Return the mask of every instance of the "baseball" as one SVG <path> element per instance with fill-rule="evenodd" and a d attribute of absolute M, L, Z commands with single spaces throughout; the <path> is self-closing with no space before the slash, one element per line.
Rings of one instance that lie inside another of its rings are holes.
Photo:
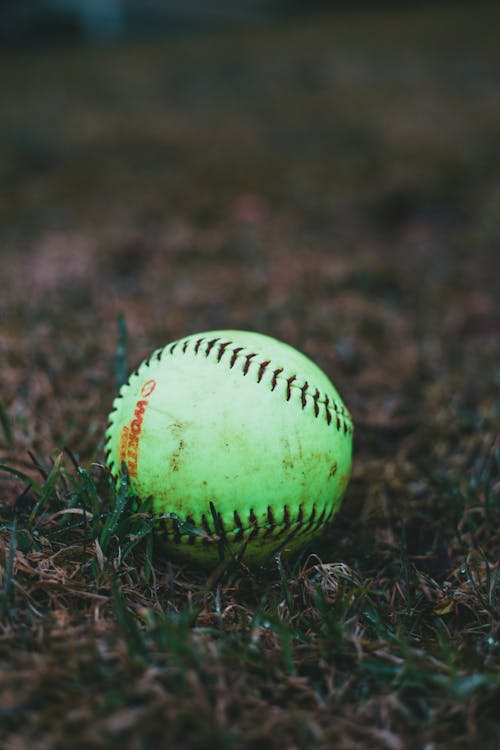
<path fill-rule="evenodd" d="M 127 469 L 131 491 L 143 500 L 151 496 L 158 532 L 173 553 L 202 564 L 215 564 L 222 555 L 242 558 L 248 564 L 259 564 L 278 550 L 287 553 L 296 551 L 322 530 L 339 508 L 350 475 L 353 428 L 351 418 L 334 385 L 322 370 L 297 349 L 268 336 L 248 331 L 218 330 L 188 336 L 161 347 L 137 368 L 115 398 L 106 433 L 106 461 L 112 475 L 118 482 L 124 461 Z"/>

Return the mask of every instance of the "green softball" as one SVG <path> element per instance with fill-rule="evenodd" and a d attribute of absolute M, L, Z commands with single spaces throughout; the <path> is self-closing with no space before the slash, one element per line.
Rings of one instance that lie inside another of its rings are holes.
<path fill-rule="evenodd" d="M 106 435 L 106 460 L 111 473 L 118 481 L 123 461 L 127 467 L 131 491 L 143 500 L 151 496 L 159 534 L 176 554 L 203 564 L 216 563 L 221 554 L 242 556 L 246 563 L 260 564 L 275 551 L 292 552 L 304 545 L 328 523 L 339 507 L 350 476 L 353 426 L 349 413 L 328 376 L 306 356 L 288 345 L 261 333 L 223 329 L 188 336 L 157 350 L 132 374 L 114 402 Z"/>

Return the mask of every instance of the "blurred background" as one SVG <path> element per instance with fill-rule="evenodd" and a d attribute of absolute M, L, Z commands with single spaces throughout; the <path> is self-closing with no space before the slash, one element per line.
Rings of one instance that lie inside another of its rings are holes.
<path fill-rule="evenodd" d="M 237 3 L 226 0 L 137 0 L 29 0 L 21 5 L 13 0 L 3 0 L 2 30 L 5 39 L 17 41 L 28 38 L 66 37 L 83 38 L 91 41 L 144 34 L 177 32 L 182 29 L 214 27 L 237 22 L 246 22 L 264 21 L 270 18 L 281 18 L 292 13 L 307 12 L 322 7 L 339 9 L 353 5 L 361 6 L 362 2 L 349 3 L 345 0 L 257 0 L 241 0 Z"/>
<path fill-rule="evenodd" d="M 118 318 L 123 312 L 129 332 L 129 366 L 134 365 L 153 348 L 188 332 L 236 326 L 264 331 L 299 346 L 329 371 L 361 425 L 410 425 L 422 401 L 450 392 L 449 377 L 477 369 L 477 348 L 483 357 L 492 357 L 498 323 L 495 308 L 500 226 L 500 12 L 496 4 L 300 2 L 299 0 L 243 0 L 240 2 L 100 0 L 3 0 L 0 4 L 0 252 L 2 258 L 1 346 L 5 364 L 3 400 L 19 429 L 21 444 L 49 447 L 63 439 L 96 446 L 116 384 L 113 374 Z M 442 381 L 444 392 L 437 396 L 430 384 Z M 44 418 L 59 409 L 60 419 Z"/>

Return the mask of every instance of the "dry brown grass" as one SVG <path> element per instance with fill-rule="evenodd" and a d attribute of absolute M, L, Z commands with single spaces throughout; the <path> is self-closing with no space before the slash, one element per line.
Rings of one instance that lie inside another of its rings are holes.
<path fill-rule="evenodd" d="M 2 155 L 0 353 L 2 363 L 1 456 L 0 744 L 9 750 L 68 748 L 302 748 L 377 749 L 498 747 L 499 625 L 498 261 L 500 233 L 499 54 L 493 38 L 499 17 L 495 9 L 352 16 L 287 28 L 98 50 L 45 50 L 5 58 L 0 77 L 4 102 Z M 297 560 L 254 572 L 233 564 L 215 574 L 172 563 L 156 546 L 147 511 L 135 517 L 128 507 L 109 531 L 114 499 L 102 461 L 103 432 L 116 386 L 118 314 L 128 323 L 128 364 L 133 367 L 154 348 L 188 332 L 227 327 L 260 329 L 303 349 L 331 375 L 352 412 L 357 430 L 354 472 L 344 506 L 331 529 Z"/>

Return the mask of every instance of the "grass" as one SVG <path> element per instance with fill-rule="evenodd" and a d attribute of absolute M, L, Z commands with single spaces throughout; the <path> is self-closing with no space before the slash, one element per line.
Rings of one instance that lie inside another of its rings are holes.
<path fill-rule="evenodd" d="M 175 740 L 197 748 L 215 740 L 228 747 L 254 745 L 272 730 L 273 742 L 291 742 L 302 748 L 313 742 L 402 747 L 404 733 L 410 731 L 439 744 L 451 733 L 466 747 L 472 731 L 487 747 L 495 742 L 495 706 L 499 691 L 496 588 L 499 569 L 482 553 L 468 554 L 461 567 L 440 583 L 422 570 L 423 562 L 410 560 L 404 531 L 398 548 L 380 549 L 377 560 L 359 564 L 353 540 L 343 557 L 351 562 L 326 562 L 316 553 L 291 566 L 280 561 L 274 575 L 235 566 L 209 582 L 203 572 L 187 571 L 154 554 L 149 508 L 132 512 L 124 491 L 101 490 L 81 467 L 66 469 L 58 454 L 35 505 L 20 503 L 2 533 L 7 551 L 2 598 L 3 646 L 4 677 L 11 702 L 3 710 L 7 738 L 17 730 L 28 741 L 62 748 L 78 725 L 75 747 L 112 746 L 124 741 L 147 748 L 164 737 L 166 717 Z M 492 518 L 492 529 L 498 529 L 498 516 Z M 51 497 L 50 507 L 38 500 Z"/>
<path fill-rule="evenodd" d="M 152 748 L 164 744 L 186 748 L 373 748 L 377 749 L 498 747 L 497 705 L 500 693 L 498 315 L 499 168 L 497 10 L 488 7 L 349 14 L 280 27 L 97 49 L 38 49 L 27 54 L 6 53 L 0 70 L 2 154 L 0 347 L 3 371 L 0 404 L 0 743 L 7 748 Z M 189 332 L 223 327 L 260 329 L 303 349 L 331 375 L 353 414 L 356 429 L 354 472 L 343 507 L 326 534 L 298 556 L 255 571 L 228 559 L 209 572 L 175 562 L 159 547 L 149 506 L 128 496 L 125 480 L 116 492 L 103 465 L 103 433 L 113 397 L 129 370 L 153 349 Z"/>

